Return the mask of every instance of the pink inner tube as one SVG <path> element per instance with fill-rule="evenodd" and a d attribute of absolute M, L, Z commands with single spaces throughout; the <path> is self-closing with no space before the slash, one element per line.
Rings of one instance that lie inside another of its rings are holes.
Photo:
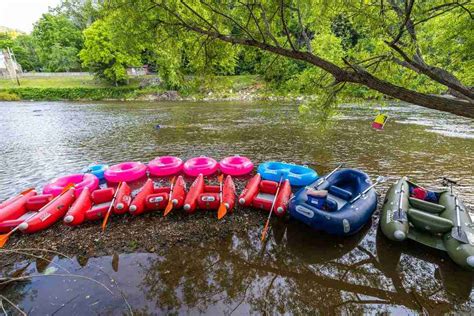
<path fill-rule="evenodd" d="M 124 162 L 112 166 L 107 169 L 104 174 L 105 178 L 108 182 L 114 183 L 123 182 L 128 182 L 137 180 L 145 176 L 147 168 L 143 163 L 139 162 Z"/>
<path fill-rule="evenodd" d="M 161 177 L 173 175 L 178 173 L 182 170 L 183 166 L 183 161 L 179 158 L 172 156 L 161 156 L 156 158 L 149 162 L 148 167 L 150 174 L 154 176 Z"/>
<path fill-rule="evenodd" d="M 205 176 L 210 175 L 216 172 L 218 168 L 217 162 L 213 159 L 205 156 L 200 156 L 202 157 L 197 157 L 189 159 L 184 164 L 183 169 L 186 175 L 195 177 L 202 173 Z"/>
<path fill-rule="evenodd" d="M 220 161 L 219 165 L 222 172 L 229 175 L 235 176 L 239 176 L 244 175 L 249 173 L 253 170 L 254 166 L 252 162 L 246 157 L 236 155 L 234 156 L 226 157 Z"/>
<path fill-rule="evenodd" d="M 59 195 L 63 191 L 65 187 L 71 184 L 74 184 L 75 191 L 76 197 L 80 194 L 85 187 L 88 187 L 91 192 L 97 189 L 99 185 L 99 180 L 96 176 L 92 174 L 87 173 L 85 174 L 73 174 L 61 177 L 54 179 L 43 188 L 43 194 L 51 194 L 55 196 Z"/>

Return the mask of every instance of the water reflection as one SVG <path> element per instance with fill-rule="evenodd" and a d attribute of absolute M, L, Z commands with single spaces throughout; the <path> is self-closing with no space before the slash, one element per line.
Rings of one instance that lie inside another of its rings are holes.
<path fill-rule="evenodd" d="M 305 314 L 317 312 L 327 313 L 408 312 L 442 313 L 454 310 L 468 312 L 472 306 L 472 274 L 457 267 L 447 257 L 428 249 L 418 249 L 413 245 L 406 247 L 390 242 L 379 232 L 372 236 L 375 225 L 367 225 L 358 235 L 345 239 L 335 239 L 327 235 L 312 232 L 296 223 L 280 223 L 278 228 L 284 231 L 282 238 L 275 238 L 279 230 L 273 230 L 272 236 L 264 247 L 259 240 L 259 230 L 252 230 L 194 247 L 173 246 L 154 254 L 123 254 L 89 259 L 86 263 L 81 257 L 74 260 L 54 258 L 49 264 L 24 262 L 16 264 L 15 269 L 2 271 L 9 276 L 23 268 L 21 274 L 32 274 L 45 273 L 52 265 L 73 275 L 80 275 L 93 278 L 113 290 L 113 296 L 95 283 L 75 277 L 45 277 L 40 281 L 35 278 L 28 282 L 16 283 L 2 289 L 4 294 L 25 310 L 33 309 L 37 313 L 52 313 L 60 306 L 63 314 L 70 312 L 81 313 L 87 312 L 114 313 L 128 311 L 122 295 L 126 298 L 135 312 L 150 313 L 160 312 L 241 314 L 246 313 L 286 313 Z"/>

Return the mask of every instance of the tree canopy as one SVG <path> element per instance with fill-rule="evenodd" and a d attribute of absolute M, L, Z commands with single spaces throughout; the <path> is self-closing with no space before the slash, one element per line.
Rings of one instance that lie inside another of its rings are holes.
<path fill-rule="evenodd" d="M 170 65 L 183 66 L 175 59 L 180 58 L 193 66 L 213 71 L 216 63 L 237 67 L 235 60 L 244 47 L 251 47 L 276 58 L 276 63 L 281 63 L 279 56 L 294 61 L 281 68 L 293 68 L 296 73 L 288 79 L 303 80 L 303 84 L 316 86 L 333 94 L 346 87 L 359 86 L 405 101 L 462 115 L 474 116 L 474 94 L 471 88 L 474 84 L 472 55 L 473 27 L 471 10 L 473 5 L 468 1 L 453 1 L 437 0 L 429 1 L 403 0 L 362 1 L 290 0 L 137 0 L 111 0 L 104 14 L 113 14 L 115 18 L 111 21 L 116 36 L 129 47 L 150 50 L 174 59 L 174 63 L 168 64 L 168 71 L 184 70 Z M 450 99 L 433 95 L 448 90 L 460 99 Z"/>
<path fill-rule="evenodd" d="M 320 96 L 316 109 L 329 105 L 341 94 L 377 98 L 387 96 L 423 106 L 474 118 L 474 64 L 473 3 L 468 0 L 336 0 L 112 0 L 101 2 L 90 0 L 63 0 L 60 5 L 44 15 L 35 25 L 32 35 L 0 36 L 0 47 L 10 46 L 26 70 L 62 71 L 85 69 L 94 72 L 97 76 L 118 84 L 127 81 L 126 67 L 147 64 L 151 70 L 156 70 L 170 89 L 184 86 L 186 75 L 204 75 L 259 74 L 280 92 L 312 93 Z M 451 97 L 440 97 L 447 93 Z"/>

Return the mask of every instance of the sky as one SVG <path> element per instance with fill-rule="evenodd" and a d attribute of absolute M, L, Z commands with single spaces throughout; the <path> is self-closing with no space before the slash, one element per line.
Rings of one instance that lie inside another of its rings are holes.
<path fill-rule="evenodd" d="M 0 25 L 30 33 L 33 28 L 33 24 L 40 18 L 42 14 L 48 12 L 48 7 L 53 7 L 59 4 L 61 0 L 0 0 Z"/>

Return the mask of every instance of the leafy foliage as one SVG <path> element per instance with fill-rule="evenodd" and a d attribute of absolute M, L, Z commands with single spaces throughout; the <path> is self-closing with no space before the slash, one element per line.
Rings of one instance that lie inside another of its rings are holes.
<path fill-rule="evenodd" d="M 32 34 L 35 41 L 40 62 L 44 70 L 53 72 L 58 71 L 67 71 L 79 69 L 80 65 L 77 55 L 82 45 L 82 37 L 81 30 L 70 21 L 66 16 L 61 14 L 55 15 L 51 13 L 45 13 L 35 25 Z"/>
<path fill-rule="evenodd" d="M 89 28 L 84 31 L 84 49 L 80 52 L 80 56 L 83 62 L 83 66 L 89 69 L 96 74 L 99 78 L 103 78 L 111 81 L 117 84 L 125 83 L 127 76 L 127 65 L 139 65 L 139 55 L 131 53 L 117 45 L 113 43 L 111 35 L 111 25 L 105 20 L 98 20 L 92 24 Z"/>

